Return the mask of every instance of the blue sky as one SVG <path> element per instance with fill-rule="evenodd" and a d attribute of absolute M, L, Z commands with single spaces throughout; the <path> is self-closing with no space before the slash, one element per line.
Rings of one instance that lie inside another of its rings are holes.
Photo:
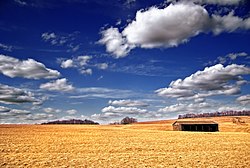
<path fill-rule="evenodd" d="M 118 121 L 126 116 L 134 117 L 141 121 L 175 118 L 180 114 L 209 112 L 233 110 L 250 110 L 250 50 L 249 46 L 250 34 L 250 9 L 248 0 L 190 0 L 145 1 L 139 0 L 121 0 L 117 1 L 81 0 L 40 1 L 36 0 L 11 0 L 0 2 L 0 123 L 39 123 L 52 120 L 77 118 L 82 119 L 89 119 L 103 123 Z"/>

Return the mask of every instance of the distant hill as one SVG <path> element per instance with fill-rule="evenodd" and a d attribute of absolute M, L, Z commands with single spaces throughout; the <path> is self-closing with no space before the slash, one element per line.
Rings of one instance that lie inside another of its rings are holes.
<path fill-rule="evenodd" d="M 99 125 L 99 123 L 89 120 L 85 119 L 86 120 L 73 119 L 69 119 L 71 120 L 60 120 L 52 121 L 44 123 L 42 123 L 42 125 L 49 124 L 82 124 L 95 125 Z"/>

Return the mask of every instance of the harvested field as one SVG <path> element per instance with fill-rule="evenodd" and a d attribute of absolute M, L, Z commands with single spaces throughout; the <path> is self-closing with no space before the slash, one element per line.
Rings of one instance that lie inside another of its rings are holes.
<path fill-rule="evenodd" d="M 250 134 L 246 132 L 215 132 L 211 133 L 197 132 L 189 132 L 167 131 L 155 124 L 135 124 L 137 125 L 115 126 L 97 126 L 75 125 L 0 125 L 0 167 L 248 167 L 250 164 Z"/>

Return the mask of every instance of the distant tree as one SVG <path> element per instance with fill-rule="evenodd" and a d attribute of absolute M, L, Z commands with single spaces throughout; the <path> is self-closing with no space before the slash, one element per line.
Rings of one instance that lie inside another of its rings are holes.
<path fill-rule="evenodd" d="M 60 120 L 52 121 L 45 123 L 41 123 L 44 124 L 82 124 L 95 125 L 99 125 L 99 123 L 95 122 L 94 121 L 85 119 L 86 120 L 73 119 L 69 119 L 71 120 Z"/>
<path fill-rule="evenodd" d="M 130 124 L 138 122 L 137 121 L 137 119 L 130 117 L 132 118 L 128 117 L 126 117 L 121 120 L 121 124 Z"/>
<path fill-rule="evenodd" d="M 206 113 L 201 113 L 197 114 L 191 113 L 180 115 L 179 114 L 178 119 L 191 118 L 195 118 L 210 117 L 214 117 L 229 116 L 250 116 L 250 110 L 244 110 L 242 111 L 224 111 L 220 112 Z M 235 121 L 237 120 L 233 121 L 235 123 L 238 121 Z"/>
<path fill-rule="evenodd" d="M 112 122 L 110 123 L 108 124 L 110 125 L 120 125 L 120 122 Z"/>

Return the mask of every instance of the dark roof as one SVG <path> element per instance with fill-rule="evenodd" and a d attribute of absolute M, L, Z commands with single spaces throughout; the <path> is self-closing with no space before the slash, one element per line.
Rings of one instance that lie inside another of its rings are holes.
<path fill-rule="evenodd" d="M 176 121 L 171 125 L 175 125 L 176 123 L 181 124 L 219 124 L 213 121 L 196 121 L 192 120 L 194 121 Z"/>

